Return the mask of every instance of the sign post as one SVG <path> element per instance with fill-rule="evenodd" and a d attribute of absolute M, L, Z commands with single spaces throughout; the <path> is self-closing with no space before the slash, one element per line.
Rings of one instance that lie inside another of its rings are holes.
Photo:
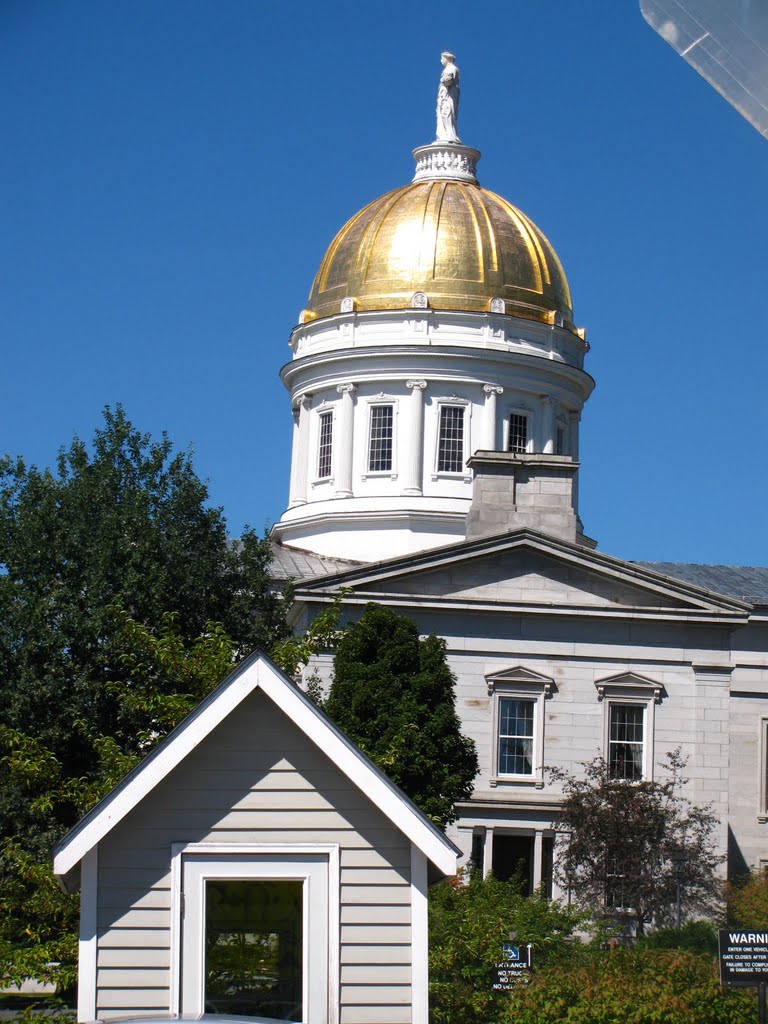
<path fill-rule="evenodd" d="M 743 987 L 756 987 L 758 991 L 759 1024 L 766 1024 L 766 988 L 768 984 L 768 931 L 741 931 L 734 929 L 720 929 L 718 935 L 720 974 L 721 984 Z"/>
<path fill-rule="evenodd" d="M 501 960 L 495 964 L 492 987 L 494 991 L 511 991 L 517 983 L 523 980 L 527 981 L 533 966 L 532 947 L 530 943 L 524 946 L 509 942 L 502 945 Z"/>

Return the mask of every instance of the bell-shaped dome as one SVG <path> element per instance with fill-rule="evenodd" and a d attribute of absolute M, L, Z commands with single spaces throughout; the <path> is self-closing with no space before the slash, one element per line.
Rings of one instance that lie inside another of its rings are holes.
<path fill-rule="evenodd" d="M 508 201 L 473 182 L 434 176 L 391 191 L 366 206 L 345 224 L 327 250 L 312 286 L 305 318 L 325 317 L 341 312 L 343 299 L 353 300 L 347 306 L 362 311 L 409 308 L 415 292 L 424 293 L 430 308 L 472 311 L 494 311 L 574 329 L 570 292 L 563 268 L 551 244 L 537 226 Z"/>

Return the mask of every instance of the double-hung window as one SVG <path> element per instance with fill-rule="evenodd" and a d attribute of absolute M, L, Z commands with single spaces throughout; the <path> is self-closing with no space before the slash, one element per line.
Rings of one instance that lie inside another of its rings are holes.
<path fill-rule="evenodd" d="M 332 473 L 333 435 L 333 414 L 330 410 L 319 414 L 319 430 L 317 474 L 319 479 L 329 478 Z"/>
<path fill-rule="evenodd" d="M 544 702 L 553 692 L 554 682 L 551 678 L 520 666 L 485 676 L 489 695 L 492 699 L 493 743 L 489 779 L 491 787 L 506 783 L 534 783 L 538 787 L 543 786 L 544 742 Z"/>
<path fill-rule="evenodd" d="M 498 775 L 532 776 L 534 768 L 534 724 L 536 703 L 533 699 L 518 697 L 499 697 L 498 731 L 498 760 L 497 771 Z"/>
<path fill-rule="evenodd" d="M 529 431 L 528 430 L 528 416 L 522 413 L 512 412 L 509 417 L 508 442 L 507 449 L 509 452 L 524 453 L 528 450 Z"/>
<path fill-rule="evenodd" d="M 465 460 L 464 451 L 465 417 L 465 406 L 443 405 L 440 408 L 438 443 L 437 473 L 463 473 Z"/>
<path fill-rule="evenodd" d="M 612 779 L 631 781 L 640 781 L 644 775 L 645 755 L 645 707 L 641 704 L 626 704 L 610 702 L 609 708 L 608 763 L 609 774 Z"/>
<path fill-rule="evenodd" d="M 631 782 L 653 779 L 655 708 L 661 701 L 664 689 L 660 683 L 633 672 L 627 672 L 595 681 L 599 699 L 604 704 L 604 754 L 610 778 Z"/>
<path fill-rule="evenodd" d="M 371 406 L 370 414 L 370 423 L 368 469 L 369 473 L 382 472 L 391 472 L 393 467 L 393 435 L 394 413 L 393 404 Z"/>

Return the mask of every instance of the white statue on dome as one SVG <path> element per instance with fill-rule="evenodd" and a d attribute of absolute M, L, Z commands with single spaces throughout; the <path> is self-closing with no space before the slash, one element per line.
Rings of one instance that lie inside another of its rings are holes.
<path fill-rule="evenodd" d="M 455 63 L 455 55 L 445 50 L 441 55 L 443 69 L 440 80 L 437 98 L 437 119 L 436 142 L 460 143 L 461 141 L 457 133 L 458 109 L 460 92 L 459 87 L 459 70 Z"/>

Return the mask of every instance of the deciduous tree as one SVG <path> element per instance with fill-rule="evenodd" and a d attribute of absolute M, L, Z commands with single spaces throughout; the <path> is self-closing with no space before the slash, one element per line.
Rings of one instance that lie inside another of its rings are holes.
<path fill-rule="evenodd" d="M 633 782 L 611 778 L 605 760 L 599 757 L 584 765 L 584 774 L 578 776 L 561 770 L 550 773 L 563 784 L 564 802 L 557 826 L 556 867 L 558 881 L 569 891 L 574 899 L 594 915 L 632 924 L 637 934 L 642 934 L 647 923 L 670 924 L 675 903 L 677 870 L 675 858 L 680 858 L 685 907 L 688 914 L 713 912 L 722 893 L 717 869 L 722 860 L 713 843 L 718 820 L 709 808 L 695 805 L 682 795 L 684 762 L 677 751 L 669 753 L 663 779 Z"/>

